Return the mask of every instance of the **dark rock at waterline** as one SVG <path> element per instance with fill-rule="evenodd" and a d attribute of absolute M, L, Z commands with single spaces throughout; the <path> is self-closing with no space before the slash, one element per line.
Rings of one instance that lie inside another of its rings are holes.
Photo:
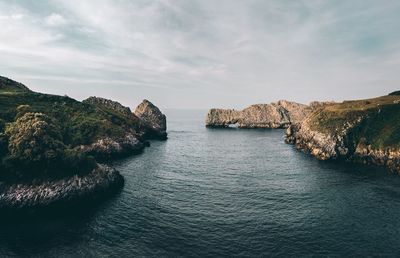
<path fill-rule="evenodd" d="M 87 198 L 94 198 L 98 195 L 109 194 L 115 192 L 124 186 L 124 179 L 119 172 L 112 168 L 100 165 L 89 174 L 82 176 L 75 176 L 59 180 L 28 184 L 15 184 L 9 185 L 4 183 L 0 185 L 0 209 L 9 210 L 21 210 L 47 208 L 52 206 L 72 204 Z"/>

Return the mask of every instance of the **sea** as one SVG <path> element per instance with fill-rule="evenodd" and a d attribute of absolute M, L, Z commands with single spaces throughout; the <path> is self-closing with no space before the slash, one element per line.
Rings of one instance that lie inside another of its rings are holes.
<path fill-rule="evenodd" d="M 106 200 L 87 204 L 86 207 L 72 208 L 62 212 L 25 217 L 0 217 L 0 257 L 369 257 L 373 256 L 400 257 L 400 176 L 380 168 L 337 162 L 320 161 L 284 142 L 284 129 L 207 129 L 204 125 L 206 110 L 167 110 L 169 140 L 165 141 L 153 141 L 143 153 L 116 161 L 112 164 L 126 179 L 124 189 Z"/>

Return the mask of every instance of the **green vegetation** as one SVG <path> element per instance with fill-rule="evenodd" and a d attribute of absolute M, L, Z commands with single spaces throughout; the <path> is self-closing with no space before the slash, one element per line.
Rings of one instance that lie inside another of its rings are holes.
<path fill-rule="evenodd" d="M 92 143 L 99 139 L 106 137 L 116 138 L 123 137 L 127 130 L 135 131 L 141 125 L 137 118 L 124 115 L 108 108 L 80 102 L 68 97 L 44 94 L 33 92 L 21 84 L 0 76 L 0 180 L 20 178 L 32 179 L 39 177 L 60 176 L 87 172 L 93 168 L 96 164 L 93 158 L 85 156 L 77 151 L 75 147 Z"/>
<path fill-rule="evenodd" d="M 313 113 L 311 120 L 311 129 L 320 131 L 328 134 L 332 134 L 343 131 L 346 125 L 355 123 L 357 119 L 362 118 L 362 122 L 352 129 L 352 135 L 353 139 L 356 143 L 360 143 L 371 146 L 376 149 L 383 149 L 389 147 L 400 148 L 400 97 L 395 93 L 390 95 L 372 99 L 351 101 L 346 101 L 342 103 L 331 104 L 324 107 L 318 112 Z"/>

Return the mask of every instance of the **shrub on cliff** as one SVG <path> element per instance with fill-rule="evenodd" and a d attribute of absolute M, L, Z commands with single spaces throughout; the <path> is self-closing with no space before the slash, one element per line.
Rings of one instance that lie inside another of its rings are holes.
<path fill-rule="evenodd" d="M 62 138 L 59 127 L 54 122 L 54 121 L 44 114 L 40 113 L 27 113 L 12 123 L 6 128 L 6 134 L 8 138 L 8 146 L 9 156 L 6 162 L 14 168 L 21 168 L 34 173 L 43 172 L 47 172 L 47 169 L 52 167 L 57 164 L 62 160 L 66 148 L 62 141 Z"/>
<path fill-rule="evenodd" d="M 20 178 L 31 179 L 39 177 L 58 177 L 67 175 L 82 174 L 89 172 L 97 165 L 94 159 L 76 151 L 68 148 L 63 142 L 62 135 L 59 127 L 55 121 L 48 116 L 42 113 L 26 113 L 6 128 L 5 141 L 8 145 L 8 149 L 3 164 L 7 168 L 7 173 L 1 176 L 11 179 L 16 176 Z M 0 148 L 1 146 L 1 136 L 0 138 Z"/>

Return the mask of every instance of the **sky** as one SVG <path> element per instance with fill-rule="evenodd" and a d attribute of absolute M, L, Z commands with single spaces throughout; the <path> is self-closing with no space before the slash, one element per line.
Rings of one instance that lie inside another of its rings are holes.
<path fill-rule="evenodd" d="M 69 96 L 81 100 L 93 95 L 113 99 L 133 108 L 143 99 L 148 99 L 161 108 L 207 109 L 212 107 L 225 108 L 243 108 L 251 104 L 271 102 L 284 99 L 305 103 L 315 100 L 333 100 L 358 99 L 384 95 L 400 88 L 400 1 L 396 0 L 274 0 L 63 0 L 43 0 L 39 1 L 21 0 L 0 0 L 0 75 L 19 81 L 36 91 Z"/>

